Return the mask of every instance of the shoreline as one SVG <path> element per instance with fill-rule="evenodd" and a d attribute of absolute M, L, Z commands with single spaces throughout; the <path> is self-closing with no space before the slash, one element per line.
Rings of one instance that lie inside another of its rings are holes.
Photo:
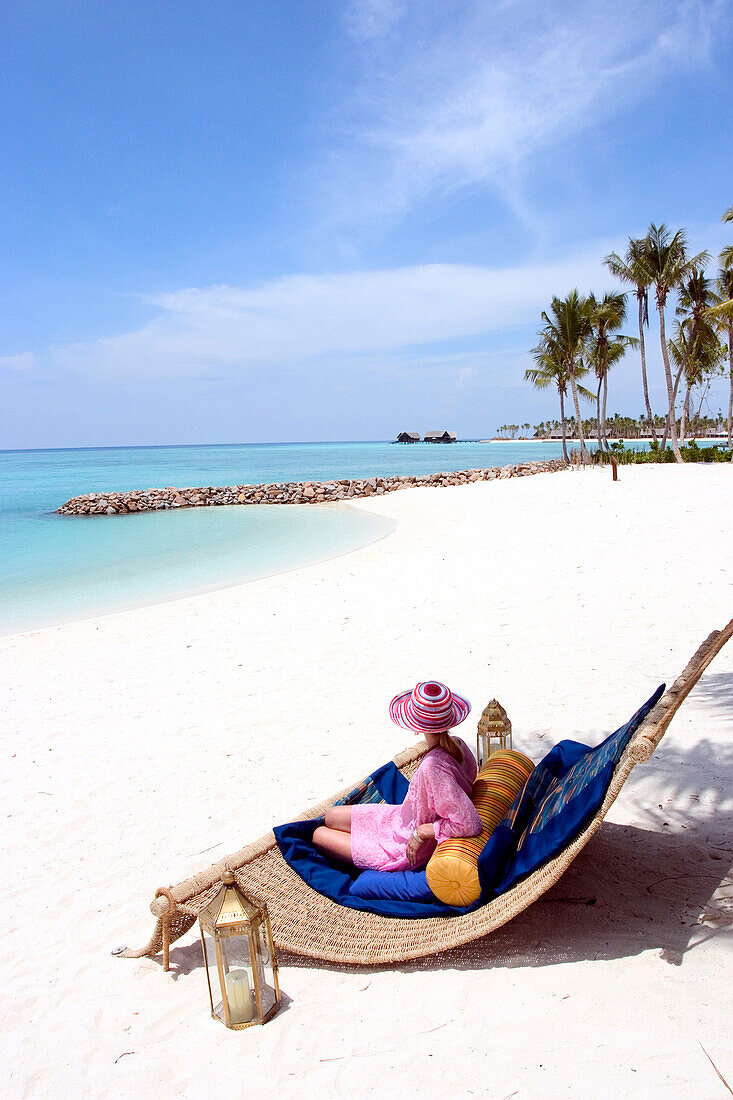
<path fill-rule="evenodd" d="M 399 523 L 393 520 L 391 526 L 367 541 L 309 560 L 302 560 L 282 568 L 227 582 L 218 582 L 201 587 L 185 589 L 173 595 L 135 601 L 111 610 L 98 610 L 72 618 L 64 618 L 59 621 L 34 627 L 6 630 L 0 624 L 0 640 L 58 630 L 78 623 L 95 622 L 149 608 L 153 608 L 245 586 L 260 581 L 319 566 L 360 551 L 391 536 Z M 335 502 L 332 508 L 349 507 L 342 502 Z"/>
<path fill-rule="evenodd" d="M 496 437 L 475 441 L 482 443 L 552 443 L 556 445 L 562 443 L 562 437 L 551 439 L 547 437 L 536 438 L 519 437 L 515 439 L 504 439 Z M 609 443 L 622 442 L 627 445 L 637 443 L 650 443 L 654 440 L 651 436 L 637 437 L 622 436 L 618 438 L 608 436 Z M 727 435 L 712 437 L 690 437 L 685 439 L 685 446 L 694 441 L 698 443 L 727 444 Z M 586 445 L 594 443 L 597 445 L 597 436 L 585 436 Z M 566 436 L 566 443 L 580 443 L 580 438 Z M 670 445 L 669 438 L 666 442 Z"/>

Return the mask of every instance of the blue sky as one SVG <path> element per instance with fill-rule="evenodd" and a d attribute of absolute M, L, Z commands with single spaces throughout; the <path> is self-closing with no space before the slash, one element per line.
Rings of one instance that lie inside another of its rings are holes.
<path fill-rule="evenodd" d="M 719 217 L 732 203 L 733 67 L 730 0 L 593 1 L 335 0 L 5 0 L 0 11 L 0 153 L 4 167 L 0 209 L 0 447 L 392 438 L 398 430 L 448 426 L 467 438 L 492 435 L 497 425 L 557 417 L 555 399 L 523 383 L 541 313 L 554 293 L 611 289 L 600 259 L 654 222 L 687 229 L 692 247 L 717 252 L 732 236 Z M 632 351 L 610 379 L 610 410 L 639 415 L 643 407 L 637 357 Z M 662 412 L 664 388 L 658 351 L 651 351 L 652 403 Z M 708 412 L 728 405 L 723 379 L 709 392 Z M 654 323 L 648 343 L 659 347 Z"/>

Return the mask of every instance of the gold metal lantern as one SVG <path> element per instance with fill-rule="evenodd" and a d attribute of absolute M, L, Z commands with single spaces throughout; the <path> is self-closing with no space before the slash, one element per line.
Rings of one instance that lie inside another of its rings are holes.
<path fill-rule="evenodd" d="M 505 710 L 496 699 L 492 699 L 484 710 L 478 723 L 477 738 L 477 757 L 479 769 L 486 763 L 491 755 L 501 749 L 512 749 L 512 726 Z"/>
<path fill-rule="evenodd" d="M 263 1024 L 276 1013 L 280 1003 L 280 996 L 277 961 L 266 906 L 247 897 L 237 886 L 232 872 L 226 869 L 222 875 L 222 887 L 214 898 L 198 915 L 204 961 L 207 976 L 212 1016 L 230 1028 L 240 1030 L 255 1024 Z"/>

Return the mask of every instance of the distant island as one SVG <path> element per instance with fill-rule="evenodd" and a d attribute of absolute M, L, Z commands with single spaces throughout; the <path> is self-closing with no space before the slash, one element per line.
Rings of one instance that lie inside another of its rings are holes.
<path fill-rule="evenodd" d="M 494 438 L 504 440 L 526 439 L 555 441 L 563 439 L 563 423 L 559 420 L 549 420 L 533 426 L 528 423 L 520 424 L 505 424 L 498 427 Z M 609 438 L 618 439 L 641 440 L 653 437 L 648 419 L 644 416 L 635 418 L 618 414 L 605 418 L 605 433 Z M 701 439 L 726 438 L 727 420 L 721 412 L 716 416 L 706 416 L 698 414 L 690 415 L 685 426 L 685 437 Z M 598 427 L 597 417 L 582 418 L 583 433 L 586 438 L 597 435 Z M 565 438 L 577 439 L 579 435 L 576 417 L 565 417 Z M 655 416 L 654 427 L 659 434 L 663 431 L 666 421 L 663 416 Z M 678 427 L 683 427 L 678 420 Z"/>
<path fill-rule="evenodd" d="M 477 442 L 532 440 L 537 441 L 561 441 L 564 435 L 567 440 L 579 440 L 578 424 L 574 416 L 565 417 L 564 426 L 560 420 L 548 420 L 532 426 L 528 421 L 522 424 L 504 424 L 496 428 L 493 437 L 481 439 L 461 439 L 462 443 Z M 605 436 L 615 440 L 647 440 L 653 437 L 647 417 L 635 418 L 617 413 L 605 419 Z M 685 437 L 689 439 L 725 439 L 727 432 L 727 420 L 722 413 L 711 417 L 698 414 L 690 415 L 685 426 Z M 454 443 L 458 441 L 456 432 L 449 430 L 426 431 L 422 437 L 419 432 L 402 431 L 393 442 L 406 444 L 425 443 Z M 597 435 L 599 421 L 594 417 L 582 419 L 583 436 L 587 438 Z M 664 416 L 655 416 L 654 427 L 660 434 L 663 430 L 666 422 Z"/>

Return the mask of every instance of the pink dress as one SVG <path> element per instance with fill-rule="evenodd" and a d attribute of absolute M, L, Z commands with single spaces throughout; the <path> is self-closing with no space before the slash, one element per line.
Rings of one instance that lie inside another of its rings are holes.
<path fill-rule="evenodd" d="M 456 738 L 463 751 L 463 759 L 460 764 L 444 751 L 436 748 L 427 753 L 412 778 L 404 802 L 400 805 L 369 804 L 352 807 L 351 826 L 352 859 L 356 867 L 390 871 L 409 869 L 406 853 L 407 844 L 418 825 L 435 823 L 435 840 L 426 841 L 419 849 L 415 866 L 420 867 L 427 863 L 437 844 L 448 838 L 478 835 L 481 831 L 481 822 L 478 812 L 469 799 L 477 771 L 474 755 L 463 741 Z"/>

